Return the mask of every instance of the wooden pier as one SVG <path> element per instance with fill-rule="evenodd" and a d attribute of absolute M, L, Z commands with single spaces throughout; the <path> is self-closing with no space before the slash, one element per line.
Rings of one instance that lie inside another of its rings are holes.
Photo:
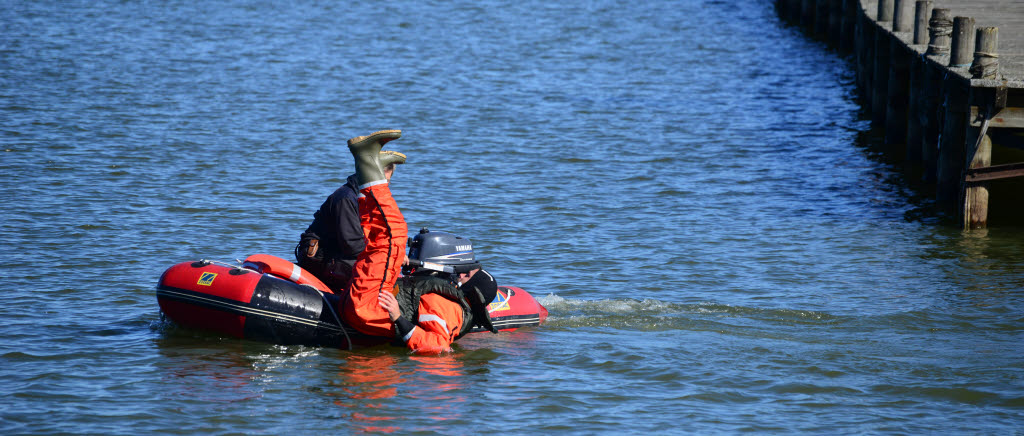
<path fill-rule="evenodd" d="M 919 168 L 923 181 L 934 185 L 938 203 L 951 213 L 956 212 L 964 229 L 985 228 L 988 222 L 991 185 L 1024 178 L 1024 154 L 1019 152 L 1024 124 L 1024 0 L 775 0 L 781 18 L 803 26 L 811 34 L 828 42 L 845 54 L 850 54 L 856 70 L 858 89 L 874 126 L 884 130 L 886 145 L 905 149 L 907 167 Z M 1024 193 L 1015 188 L 1005 189 L 991 199 L 993 203 L 1014 210 L 1024 205 Z"/>

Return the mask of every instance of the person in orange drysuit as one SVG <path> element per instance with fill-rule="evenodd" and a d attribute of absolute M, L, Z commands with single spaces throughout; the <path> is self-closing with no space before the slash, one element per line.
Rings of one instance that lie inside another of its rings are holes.
<path fill-rule="evenodd" d="M 466 333 L 475 325 L 479 325 L 495 334 L 497 331 L 490 322 L 486 307 L 495 297 L 498 285 L 491 275 L 482 269 L 477 268 L 459 275 L 458 282 L 459 289 L 465 289 L 465 297 L 470 310 L 439 294 L 427 293 L 421 295 L 415 318 L 417 322 L 414 324 L 403 316 L 399 304 L 395 295 L 385 292 L 380 293 L 380 305 L 388 312 L 389 318 L 396 327 L 398 336 L 411 349 L 420 353 L 436 353 L 450 350 L 450 345 L 459 337 Z M 479 295 L 474 290 L 480 290 Z"/>
<path fill-rule="evenodd" d="M 383 130 L 368 135 L 350 139 L 347 144 L 355 160 L 361 226 L 365 235 L 366 247 L 358 256 L 353 269 L 353 277 L 339 311 L 346 322 L 360 332 L 375 336 L 398 336 L 411 350 L 422 353 L 436 353 L 450 350 L 451 343 L 465 332 L 467 314 L 476 313 L 494 298 L 497 286 L 489 274 L 475 270 L 459 279 L 460 284 L 469 282 L 473 276 L 478 276 L 476 289 L 484 288 L 482 292 L 467 293 L 466 306 L 438 294 L 427 293 L 420 296 L 415 324 L 403 317 L 393 293 L 405 255 L 408 236 L 405 220 L 391 194 L 387 180 L 379 164 L 379 153 L 384 144 L 401 136 L 401 130 Z"/>
<path fill-rule="evenodd" d="M 295 250 L 296 261 L 299 266 L 320 280 L 332 290 L 340 294 L 345 291 L 352 277 L 352 271 L 358 255 L 365 248 L 365 235 L 360 224 L 360 217 L 357 197 L 359 189 L 356 177 L 353 173 L 347 178 L 345 183 L 331 194 L 314 214 L 314 220 L 301 235 Z M 389 183 L 397 165 L 405 163 L 406 158 L 404 154 L 393 151 L 381 151 L 379 160 L 385 176 Z"/>

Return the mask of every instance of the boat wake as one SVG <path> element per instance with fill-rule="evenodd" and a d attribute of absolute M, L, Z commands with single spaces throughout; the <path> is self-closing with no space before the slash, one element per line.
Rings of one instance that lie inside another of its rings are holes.
<path fill-rule="evenodd" d="M 726 305 L 712 302 L 704 302 L 692 304 L 672 303 L 654 299 L 613 299 L 589 300 L 566 298 L 551 294 L 537 299 L 549 311 L 549 317 L 544 327 L 609 327 L 647 331 L 657 331 L 681 329 L 690 330 L 720 329 L 729 327 L 774 324 L 824 325 L 835 323 L 842 318 L 827 313 L 814 311 L 772 308 L 756 308 Z"/>

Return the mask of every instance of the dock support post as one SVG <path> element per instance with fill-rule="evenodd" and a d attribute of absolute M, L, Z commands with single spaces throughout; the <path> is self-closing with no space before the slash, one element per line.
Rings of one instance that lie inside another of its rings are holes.
<path fill-rule="evenodd" d="M 893 24 L 893 32 L 909 32 L 913 31 L 914 19 L 914 2 L 917 0 L 895 0 L 895 6 Z"/>
<path fill-rule="evenodd" d="M 841 28 L 843 9 L 843 4 L 844 0 L 828 0 L 828 39 L 835 47 L 839 47 L 841 44 Z"/>
<path fill-rule="evenodd" d="M 990 119 L 1006 105 L 1006 88 L 1002 87 L 995 89 L 972 89 L 972 93 L 978 94 L 971 99 L 978 108 L 979 126 L 970 128 L 967 137 L 967 150 L 966 157 L 969 169 L 981 168 L 991 166 L 992 143 L 987 131 Z M 984 182 L 968 183 L 966 174 L 961 182 L 963 187 L 962 207 L 960 213 L 963 229 L 967 230 L 987 227 L 989 199 L 988 185 Z M 974 78 L 996 78 L 998 67 L 997 61 L 998 31 L 997 27 L 985 27 L 977 29 L 973 64 L 970 70 Z"/>
<path fill-rule="evenodd" d="M 960 184 L 965 166 L 966 136 L 968 125 L 968 95 L 971 84 L 962 82 L 954 77 L 949 77 L 944 81 L 945 103 L 944 122 L 939 147 L 939 160 L 937 188 L 937 197 L 940 203 L 956 206 L 960 190 Z M 948 67 L 954 68 L 966 67 L 971 61 L 968 47 L 974 46 L 974 23 L 971 17 L 955 17 L 953 23 L 952 42 Z"/>
<path fill-rule="evenodd" d="M 802 0 L 801 4 L 800 23 L 804 28 L 809 29 L 813 29 L 813 25 L 814 21 L 815 13 L 814 9 L 816 0 Z"/>
<path fill-rule="evenodd" d="M 894 9 L 894 0 L 878 0 L 877 21 L 882 22 L 889 22 L 893 21 Z"/>
<path fill-rule="evenodd" d="M 922 127 L 926 121 L 924 101 L 927 93 L 924 62 L 919 58 L 915 56 L 910 63 L 909 78 L 909 97 L 907 113 L 906 160 L 911 164 L 917 164 L 922 162 L 922 150 L 923 146 Z"/>
<path fill-rule="evenodd" d="M 856 31 L 857 37 L 854 41 L 855 47 L 858 73 L 857 76 L 858 83 L 864 103 L 864 107 L 871 108 L 873 95 L 873 76 L 874 65 L 873 61 L 874 57 L 874 35 L 875 37 L 874 25 L 870 17 L 858 6 L 856 6 Z M 860 0 L 852 0 L 856 2 Z"/>
<path fill-rule="evenodd" d="M 987 223 L 989 200 L 988 184 L 984 182 L 970 183 L 964 182 L 964 195 L 961 213 L 963 229 L 968 230 L 972 229 L 985 228 Z M 981 129 L 974 128 L 974 135 L 968 135 L 969 144 L 973 150 L 967 156 L 973 156 L 968 167 L 972 169 L 991 166 L 991 155 L 992 147 L 991 138 L 986 134 L 978 138 Z M 977 145 L 975 148 L 975 140 Z"/>
<path fill-rule="evenodd" d="M 859 7 L 857 0 L 842 0 L 842 17 L 840 27 L 839 42 L 840 52 L 845 53 L 854 52 L 854 38 L 856 30 L 857 11 Z"/>
<path fill-rule="evenodd" d="M 884 38 L 880 31 L 876 32 L 872 31 L 875 35 L 874 63 L 872 76 L 873 88 L 872 102 L 871 106 L 872 120 L 876 127 L 884 125 L 886 115 L 888 87 L 888 80 L 890 64 L 890 44 L 886 37 Z"/>
<path fill-rule="evenodd" d="M 953 23 L 950 10 L 946 9 L 937 8 L 933 9 L 931 18 L 929 22 L 929 46 L 926 55 L 937 56 L 944 56 L 949 54 L 951 41 L 952 27 Z"/>
<path fill-rule="evenodd" d="M 922 131 L 927 122 L 926 106 L 927 88 L 926 62 L 923 57 L 912 54 L 909 68 L 909 96 L 907 120 L 906 157 L 909 163 L 916 164 L 923 162 L 923 153 L 924 141 Z M 928 15 L 931 9 L 932 0 L 917 0 L 915 4 L 914 36 L 913 45 L 920 46 L 926 44 L 928 40 Z"/>
<path fill-rule="evenodd" d="M 890 66 L 887 84 L 885 123 L 885 143 L 890 145 L 906 143 L 908 117 L 907 116 L 910 60 L 911 56 L 898 38 L 892 38 L 890 42 Z"/>
<path fill-rule="evenodd" d="M 907 50 L 899 38 L 890 38 L 890 66 L 887 84 L 885 124 L 885 144 L 907 144 L 907 131 L 908 118 L 910 70 L 913 55 L 911 51 Z M 898 32 L 903 33 L 913 31 L 913 10 L 911 6 L 915 0 L 895 0 L 894 20 L 892 29 L 894 33 Z"/>
<path fill-rule="evenodd" d="M 975 26 L 974 19 L 970 17 L 955 17 L 954 19 L 950 57 L 948 66 L 954 68 L 968 67 L 972 60 L 973 56 L 972 48 L 974 47 L 974 28 Z"/>
<path fill-rule="evenodd" d="M 798 24 L 801 10 L 801 0 L 779 0 L 778 4 L 779 4 L 783 18 L 787 21 L 793 24 Z"/>
<path fill-rule="evenodd" d="M 937 182 L 939 163 L 938 159 L 939 139 L 943 126 L 944 111 L 942 107 L 943 101 L 943 72 L 933 66 L 929 60 L 924 59 L 924 80 L 926 89 L 923 112 L 925 119 L 922 123 L 923 136 L 922 151 L 922 159 L 924 167 L 923 181 L 930 183 Z M 940 57 L 948 55 L 951 41 L 952 25 L 952 15 L 949 9 L 936 8 L 932 10 L 929 22 L 929 43 L 926 57 Z"/>
<path fill-rule="evenodd" d="M 932 0 L 917 0 L 915 7 L 915 19 L 913 45 L 922 45 L 928 43 L 928 20 L 930 12 L 932 9 Z"/>
<path fill-rule="evenodd" d="M 870 30 L 874 34 L 875 44 L 873 81 L 872 112 L 872 120 L 875 126 L 884 126 L 886 119 L 888 88 L 888 81 L 890 65 L 890 42 L 885 33 L 884 29 L 875 29 Z M 880 25 L 885 21 L 891 24 L 893 13 L 893 0 L 880 0 L 878 4 L 878 21 Z"/>
<path fill-rule="evenodd" d="M 995 79 L 998 75 L 998 56 L 997 52 L 998 42 L 998 27 L 982 27 L 977 30 L 976 37 L 976 46 L 974 54 L 974 59 L 969 71 L 972 73 L 972 77 L 976 79 Z"/>
<path fill-rule="evenodd" d="M 829 0 L 817 0 L 815 6 L 815 20 L 813 28 L 814 34 L 819 37 L 825 38 L 828 34 L 829 16 Z"/>
<path fill-rule="evenodd" d="M 944 116 L 943 103 L 943 73 L 928 62 L 924 62 L 924 84 L 925 88 L 922 129 L 923 133 L 921 153 L 924 168 L 923 181 L 930 183 L 936 182 L 938 178 L 938 154 L 940 133 L 942 129 Z"/>
<path fill-rule="evenodd" d="M 788 21 L 790 12 L 789 7 L 789 0 L 775 0 L 775 6 L 777 11 L 779 15 L 784 21 Z"/>
<path fill-rule="evenodd" d="M 964 166 L 965 149 L 968 115 L 968 90 L 964 88 L 970 85 L 963 83 L 956 78 L 946 78 L 943 82 L 945 96 L 944 111 L 944 118 L 938 153 L 937 186 L 937 200 L 947 206 L 956 204 L 956 199 L 959 193 L 960 183 Z"/>

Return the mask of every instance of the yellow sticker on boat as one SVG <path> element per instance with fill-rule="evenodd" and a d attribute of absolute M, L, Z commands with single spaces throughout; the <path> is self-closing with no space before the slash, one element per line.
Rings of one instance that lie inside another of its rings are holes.
<path fill-rule="evenodd" d="M 201 275 L 197 283 L 199 285 L 207 286 L 211 286 L 213 282 L 217 275 L 217 273 L 205 272 L 201 274 Z"/>
<path fill-rule="evenodd" d="M 509 310 L 510 308 L 509 303 L 509 299 L 511 296 L 511 290 L 507 296 L 502 291 L 498 291 L 494 300 L 489 304 L 487 308 L 489 313 L 498 311 Z"/>

